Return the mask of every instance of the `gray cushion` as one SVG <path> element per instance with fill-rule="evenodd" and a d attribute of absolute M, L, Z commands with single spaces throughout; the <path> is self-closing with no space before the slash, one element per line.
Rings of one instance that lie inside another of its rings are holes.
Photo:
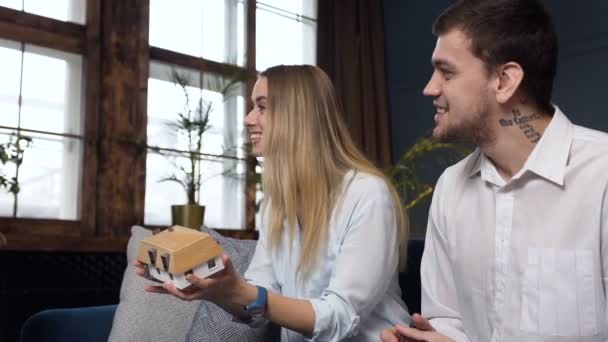
<path fill-rule="evenodd" d="M 187 337 L 187 341 L 195 342 L 243 341 L 243 342 L 266 341 L 274 341 L 279 339 L 280 328 L 272 324 L 268 324 L 254 328 L 242 323 L 233 320 L 233 316 L 214 304 L 202 300 L 194 316 L 190 330 Z M 242 240 L 223 237 L 218 233 L 203 227 L 202 231 L 209 233 L 223 248 L 230 257 L 236 271 L 242 275 L 247 269 L 255 251 L 257 241 L 253 240 Z"/>
<path fill-rule="evenodd" d="M 133 342 L 146 341 L 167 342 L 184 341 L 199 303 L 198 301 L 183 301 L 170 295 L 166 295 L 144 292 L 146 285 L 158 284 L 136 275 L 133 263 L 136 257 L 141 240 L 153 234 L 150 230 L 134 225 L 131 230 L 132 234 L 127 247 L 127 264 L 120 291 L 120 301 L 115 314 L 111 333 L 109 338 L 109 342 Z"/>

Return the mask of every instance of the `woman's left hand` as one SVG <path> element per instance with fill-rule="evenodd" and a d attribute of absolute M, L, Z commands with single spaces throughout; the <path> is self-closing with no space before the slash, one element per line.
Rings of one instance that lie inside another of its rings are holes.
<path fill-rule="evenodd" d="M 158 286 L 148 286 L 145 291 L 156 293 L 171 294 L 183 300 L 191 301 L 201 299 L 209 301 L 219 305 L 240 302 L 239 298 L 253 286 L 249 285 L 234 268 L 228 255 L 223 254 L 221 258 L 225 268 L 222 271 L 218 272 L 207 278 L 200 278 L 190 273 L 186 278 L 192 285 L 184 289 L 180 290 L 173 285 L 168 283 Z"/>

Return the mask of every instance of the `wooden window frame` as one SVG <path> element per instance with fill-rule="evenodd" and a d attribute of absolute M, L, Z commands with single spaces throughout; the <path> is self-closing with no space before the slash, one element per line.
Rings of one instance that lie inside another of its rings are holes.
<path fill-rule="evenodd" d="M 7 8 L 0 6 L 0 38 L 83 55 L 84 113 L 82 183 L 80 191 L 80 221 L 0 217 L 0 231 L 7 239 L 6 250 L 68 251 L 124 251 L 133 225 L 143 225 L 144 219 L 146 160 L 145 146 L 147 130 L 147 87 L 150 59 L 217 74 L 227 74 L 234 66 L 159 48 L 149 46 L 149 0 L 86 0 L 86 23 L 82 25 L 58 20 Z M 247 61 L 244 70 L 255 76 L 255 34 L 256 0 L 245 0 L 246 40 Z M 248 181 L 246 185 L 246 230 L 219 230 L 223 235 L 241 238 L 257 238 L 255 227 L 255 202 L 256 184 Z M 251 77 L 246 84 L 247 95 L 252 91 L 255 77 Z M 246 156 L 246 168 L 255 166 L 255 157 Z M 246 108 L 251 108 L 251 101 L 248 95 Z"/>

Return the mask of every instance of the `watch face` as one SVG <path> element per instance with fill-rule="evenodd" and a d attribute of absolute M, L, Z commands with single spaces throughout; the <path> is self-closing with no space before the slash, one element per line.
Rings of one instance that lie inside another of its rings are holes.
<path fill-rule="evenodd" d="M 251 316 L 257 318 L 262 316 L 264 312 L 263 308 L 259 306 L 254 306 L 256 307 L 251 307 L 248 311 Z"/>

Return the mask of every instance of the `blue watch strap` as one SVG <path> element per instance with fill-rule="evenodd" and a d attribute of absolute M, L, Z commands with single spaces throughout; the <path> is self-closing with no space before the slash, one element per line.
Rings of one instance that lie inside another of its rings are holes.
<path fill-rule="evenodd" d="M 258 318 L 263 316 L 266 310 L 267 300 L 268 297 L 266 288 L 256 285 L 258 290 L 258 294 L 256 300 L 252 302 L 245 307 L 246 312 L 253 318 Z"/>

